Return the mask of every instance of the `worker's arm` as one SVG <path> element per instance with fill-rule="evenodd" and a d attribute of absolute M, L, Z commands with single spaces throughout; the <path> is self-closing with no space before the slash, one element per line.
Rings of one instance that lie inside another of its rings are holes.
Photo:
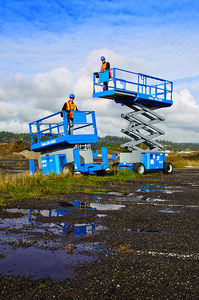
<path fill-rule="evenodd" d="M 94 75 L 97 77 L 95 78 L 99 78 L 99 72 L 95 72 Z"/>
<path fill-rule="evenodd" d="M 107 70 L 110 69 L 110 63 L 108 61 L 106 64 L 106 68 Z"/>
<path fill-rule="evenodd" d="M 62 111 L 66 111 L 66 104 L 65 102 L 62 108 Z M 63 117 L 63 112 L 61 112 L 61 117 Z"/>
<path fill-rule="evenodd" d="M 66 111 L 66 104 L 65 102 L 62 108 L 62 112 L 63 110 Z"/>

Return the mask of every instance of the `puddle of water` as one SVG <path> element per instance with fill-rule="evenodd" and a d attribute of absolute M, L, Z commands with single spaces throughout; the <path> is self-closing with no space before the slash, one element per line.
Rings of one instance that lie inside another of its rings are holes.
<path fill-rule="evenodd" d="M 90 243 L 68 244 L 76 241 L 78 237 L 94 235 L 103 230 L 107 230 L 107 227 L 93 223 L 89 224 L 70 224 L 66 222 L 44 223 L 37 221 L 37 216 L 43 216 L 47 218 L 54 216 L 64 216 L 68 212 L 59 210 L 44 210 L 8 209 L 8 213 L 19 214 L 12 218 L 0 219 L 0 233 L 0 274 L 29 276 L 33 279 L 48 278 L 54 281 L 63 280 L 72 276 L 75 269 L 81 264 L 91 262 L 97 259 L 99 253 L 108 253 L 109 251 L 103 243 Z M 49 233 L 54 235 L 52 236 L 45 235 L 45 238 L 34 235 L 36 233 Z"/>
<path fill-rule="evenodd" d="M 107 217 L 107 215 L 105 214 L 97 214 L 97 217 L 101 217 L 99 218 L 103 217 Z"/>
<path fill-rule="evenodd" d="M 141 188 L 136 191 L 141 192 L 149 193 L 152 192 L 159 191 L 166 194 L 170 194 L 178 192 L 183 192 L 182 190 L 178 190 L 182 187 L 168 186 L 167 187 L 163 185 L 147 184 L 141 184 L 140 187 Z"/>
<path fill-rule="evenodd" d="M 95 195 L 94 195 L 90 198 L 97 200 L 102 200 L 102 197 Z"/>
<path fill-rule="evenodd" d="M 102 243 L 89 243 L 85 244 L 77 244 L 73 249 L 73 244 L 69 252 L 69 248 L 61 249 L 55 251 L 49 250 L 39 249 L 34 247 L 30 247 L 26 248 L 19 247 L 15 249 L 7 245 L 1 248 L 0 249 L 2 253 L 0 260 L 1 267 L 0 272 L 2 274 L 12 275 L 29 276 L 33 279 L 48 278 L 55 281 L 63 280 L 73 276 L 74 269 L 76 268 L 81 264 L 88 263 L 96 260 L 98 252 L 106 252 L 107 251 L 105 247 Z"/>
<path fill-rule="evenodd" d="M 99 202 L 91 202 L 93 203 L 78 201 L 73 201 L 72 204 L 73 208 L 94 209 L 97 210 L 118 210 L 126 206 L 127 205 L 114 204 Z M 65 202 L 61 202 L 60 204 L 61 206 L 65 206 Z M 72 214 L 72 212 L 69 213 Z M 66 205 L 68 205 L 67 203 Z"/>
<path fill-rule="evenodd" d="M 123 194 L 119 192 L 107 192 L 108 195 L 117 196 L 122 196 Z"/>
<path fill-rule="evenodd" d="M 85 216 L 85 214 L 75 214 L 60 210 L 56 209 L 52 210 L 51 209 L 47 210 L 35 210 L 29 209 L 31 210 L 19 209 L 7 209 L 8 212 L 16 213 L 20 213 L 24 215 L 17 218 L 12 218 L 0 219 L 0 228 L 4 229 L 13 230 L 20 230 L 25 233 L 48 233 L 56 235 L 70 235 L 78 237 L 79 236 L 93 235 L 98 233 L 99 231 L 108 229 L 94 223 L 88 224 L 71 224 L 67 222 L 45 223 L 39 222 L 36 221 L 36 217 L 40 215 L 47 217 L 51 217 L 64 216 L 68 214 L 75 216 Z"/>
<path fill-rule="evenodd" d="M 94 209 L 102 211 L 107 210 L 120 210 L 122 208 L 126 207 L 126 205 L 115 204 L 103 203 L 90 203 L 90 207 Z"/>
<path fill-rule="evenodd" d="M 158 212 L 162 213 L 175 214 L 179 214 L 184 212 L 180 210 L 175 210 L 167 208 L 168 209 L 163 209 L 158 211 Z"/>
<path fill-rule="evenodd" d="M 126 196 L 129 197 L 135 196 L 135 193 L 131 192 L 133 193 L 130 193 Z"/>
<path fill-rule="evenodd" d="M 168 200 L 156 198 L 148 198 L 147 197 L 146 202 L 150 203 L 159 202 L 167 202 Z"/>
<path fill-rule="evenodd" d="M 157 191 L 157 189 L 151 188 L 151 185 L 149 184 L 142 184 L 141 186 L 140 184 L 140 189 L 136 190 L 139 192 L 143 192 L 148 193 L 155 191 Z"/>

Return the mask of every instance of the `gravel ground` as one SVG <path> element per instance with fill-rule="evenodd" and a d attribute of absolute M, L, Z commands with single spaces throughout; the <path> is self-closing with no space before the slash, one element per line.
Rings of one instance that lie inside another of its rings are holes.
<path fill-rule="evenodd" d="M 6 208 L 0 208 L 0 286 L 0 299 L 199 299 L 199 253 L 198 248 L 199 226 L 199 169 L 176 170 L 172 175 L 157 174 L 151 177 L 129 182 L 125 182 L 119 186 L 115 183 L 111 185 L 114 192 L 104 195 L 61 195 L 51 199 L 26 201 L 10 202 Z M 35 258 L 35 272 L 29 270 L 25 263 L 26 255 L 31 255 L 33 264 Z M 42 250 L 49 256 L 47 264 L 48 270 L 41 268 L 45 261 Z M 11 264 L 10 270 L 6 270 L 6 262 Z M 19 259 L 19 253 L 23 254 L 21 263 Z M 120 189 L 125 191 L 125 195 L 119 193 Z M 17 268 L 21 269 L 20 273 L 14 272 Z M 34 257 L 34 251 L 38 251 L 38 255 Z"/>

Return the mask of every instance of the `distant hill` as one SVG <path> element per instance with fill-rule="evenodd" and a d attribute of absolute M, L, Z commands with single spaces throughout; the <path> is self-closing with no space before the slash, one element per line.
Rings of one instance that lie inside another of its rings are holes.
<path fill-rule="evenodd" d="M 199 143 L 175 143 L 168 141 L 159 141 L 164 147 L 165 150 L 170 150 L 175 152 L 184 151 L 199 151 Z"/>
<path fill-rule="evenodd" d="M 124 137 L 110 136 L 105 136 L 107 137 L 99 138 L 99 139 L 95 145 L 94 146 L 95 149 L 98 149 L 102 147 L 114 146 L 114 147 L 116 146 L 117 147 L 131 140 L 129 139 Z"/>
<path fill-rule="evenodd" d="M 21 141 L 15 141 L 11 142 L 1 142 L 0 145 L 0 154 L 5 154 L 18 153 L 25 150 L 30 150 L 30 147 L 26 144 L 25 144 Z"/>
<path fill-rule="evenodd" d="M 26 144 L 30 145 L 31 141 L 30 139 L 30 135 L 27 133 L 15 133 L 3 131 L 0 131 L 0 143 L 6 142 L 21 141 Z"/>
<path fill-rule="evenodd" d="M 102 147 L 118 147 L 121 145 L 131 140 L 125 137 L 111 136 L 106 136 L 104 137 L 99 139 L 95 145 L 93 145 L 93 149 L 99 149 Z M 177 152 L 182 151 L 199 151 L 199 143 L 176 143 L 168 141 L 159 141 L 164 147 L 165 150 L 169 150 Z M 0 143 L 11 142 L 16 141 L 20 141 L 27 145 L 30 145 L 30 135 L 27 133 L 15 133 L 3 131 L 0 131 Z"/>

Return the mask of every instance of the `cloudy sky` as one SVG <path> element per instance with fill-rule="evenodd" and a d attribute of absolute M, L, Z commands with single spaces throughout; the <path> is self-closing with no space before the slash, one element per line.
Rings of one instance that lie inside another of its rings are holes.
<path fill-rule="evenodd" d="M 1 0 L 0 11 L 0 130 L 19 132 L 27 132 L 29 122 L 53 112 L 60 110 L 70 92 L 74 92 L 76 96 L 76 103 L 80 109 L 95 110 L 96 114 L 99 136 L 110 135 L 121 135 L 120 130 L 126 123 L 119 117 L 124 108 L 108 100 L 92 99 L 92 73 L 100 68 L 100 56 L 104 55 L 111 63 L 111 67 L 119 67 L 137 72 L 141 72 L 174 81 L 175 92 L 173 96 L 174 104 L 171 108 L 162 110 L 167 120 L 164 127 L 166 132 L 165 139 L 180 142 L 199 142 L 199 32 L 199 0 L 169 0 L 165 1 L 147 0 L 143 1 L 79 0 L 36 0 L 32 1 L 22 0 Z"/>

